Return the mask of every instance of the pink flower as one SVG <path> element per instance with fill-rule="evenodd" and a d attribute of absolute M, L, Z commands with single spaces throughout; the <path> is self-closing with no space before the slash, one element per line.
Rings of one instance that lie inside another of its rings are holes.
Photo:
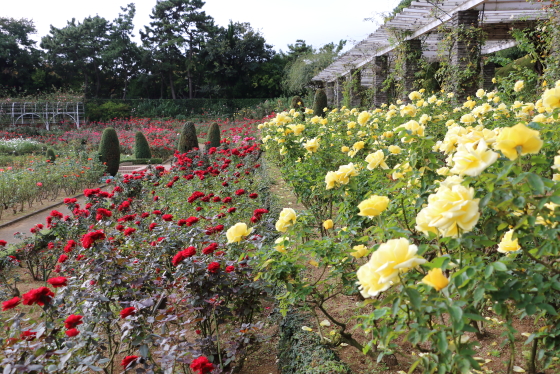
<path fill-rule="evenodd" d="M 35 184 L 39 187 L 42 187 L 44 185 L 40 182 L 38 182 Z"/>

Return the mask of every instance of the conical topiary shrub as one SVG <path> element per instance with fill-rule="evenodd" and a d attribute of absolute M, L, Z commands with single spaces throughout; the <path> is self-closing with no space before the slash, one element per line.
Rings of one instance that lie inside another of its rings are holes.
<path fill-rule="evenodd" d="M 328 106 L 327 101 L 327 97 L 325 91 L 322 89 L 317 89 L 314 98 L 314 103 L 313 107 L 314 115 L 316 116 L 320 116 L 324 117 L 326 113 L 322 110 Z"/>
<path fill-rule="evenodd" d="M 213 123 L 212 123 L 209 129 L 207 139 L 207 143 L 209 148 L 214 147 L 219 147 L 220 145 L 221 138 L 221 134 L 219 125 L 215 122 Z"/>
<path fill-rule="evenodd" d="M 199 147 L 198 142 L 195 125 L 193 122 L 186 122 L 182 129 L 179 139 L 178 146 L 178 151 L 181 153 L 186 153 L 194 149 Z"/>
<path fill-rule="evenodd" d="M 49 162 L 54 163 L 56 159 L 56 156 L 54 151 L 50 148 L 46 150 L 46 157 Z"/>
<path fill-rule="evenodd" d="M 294 96 L 292 99 L 291 104 L 291 108 L 297 110 L 304 107 L 304 104 L 302 98 L 299 96 Z"/>
<path fill-rule="evenodd" d="M 143 133 L 141 131 L 137 131 L 135 135 L 135 141 L 134 154 L 136 159 L 148 159 L 152 157 L 151 151 L 147 140 Z"/>
<path fill-rule="evenodd" d="M 117 133 L 114 128 L 106 128 L 103 132 L 99 146 L 99 153 L 100 161 L 106 165 L 106 172 L 114 177 L 117 173 L 119 168 L 120 158 L 120 147 Z"/>

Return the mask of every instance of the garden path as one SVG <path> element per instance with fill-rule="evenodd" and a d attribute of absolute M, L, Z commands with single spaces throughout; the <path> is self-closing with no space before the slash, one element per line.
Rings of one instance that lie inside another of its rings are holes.
<path fill-rule="evenodd" d="M 0 228 L 0 240 L 4 240 L 9 244 L 18 243 L 23 240 L 14 237 L 14 233 L 19 232 L 29 235 L 30 229 L 39 223 L 45 224 L 47 218 L 50 214 L 51 210 L 57 210 L 65 215 L 69 215 L 71 213 L 62 201 L 58 204 L 50 206 L 49 209 L 35 213 L 30 212 L 31 214 L 25 218 L 12 224 L 8 224 Z M 133 166 L 123 166 L 119 169 L 119 173 L 127 174 L 136 171 L 140 171 L 146 169 L 148 165 L 135 165 Z M 78 198 L 78 203 L 83 206 L 84 203 L 84 196 Z M 168 170 L 172 167 L 170 162 L 162 165 Z"/>

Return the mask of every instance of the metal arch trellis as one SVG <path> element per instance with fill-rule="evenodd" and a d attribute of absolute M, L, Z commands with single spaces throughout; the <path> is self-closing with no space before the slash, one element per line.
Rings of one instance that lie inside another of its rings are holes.
<path fill-rule="evenodd" d="M 12 125 L 23 124 L 28 124 L 43 123 L 48 131 L 57 120 L 71 121 L 79 128 L 85 117 L 84 110 L 84 106 L 82 102 L 0 102 L 0 122 L 7 123 Z"/>

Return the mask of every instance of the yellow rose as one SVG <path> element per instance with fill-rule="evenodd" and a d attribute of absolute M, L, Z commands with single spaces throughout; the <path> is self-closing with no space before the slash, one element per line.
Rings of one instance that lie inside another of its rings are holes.
<path fill-rule="evenodd" d="M 422 279 L 422 283 L 426 284 L 434 288 L 438 291 L 440 291 L 448 285 L 450 280 L 446 277 L 443 273 L 441 268 L 435 268 L 430 270 L 426 276 Z"/>
<path fill-rule="evenodd" d="M 476 122 L 476 118 L 471 114 L 469 113 L 464 115 L 460 118 L 460 122 L 469 125 L 475 122 Z"/>
<path fill-rule="evenodd" d="M 498 159 L 498 154 L 488 149 L 486 141 L 482 139 L 475 143 L 460 144 L 457 149 L 457 150 L 452 159 L 453 163 L 453 167 L 449 172 L 461 175 L 478 176 Z"/>
<path fill-rule="evenodd" d="M 360 209 L 360 213 L 358 215 L 367 217 L 371 218 L 380 215 L 383 211 L 387 209 L 389 202 L 388 197 L 382 196 L 373 195 L 359 204 L 358 207 Z"/>
<path fill-rule="evenodd" d="M 286 245 L 289 241 L 289 238 L 287 237 L 280 237 L 275 240 L 275 242 L 276 246 L 274 248 L 278 251 L 282 253 L 287 253 L 286 246 Z"/>
<path fill-rule="evenodd" d="M 323 226 L 325 230 L 328 230 L 333 228 L 334 224 L 332 220 L 333 219 L 328 219 L 323 222 Z"/>
<path fill-rule="evenodd" d="M 349 177 L 352 176 L 357 176 L 358 172 L 355 168 L 352 162 L 347 165 L 344 165 L 340 166 L 338 170 L 335 173 L 337 180 L 336 178 L 337 183 L 341 184 L 345 184 L 344 185 L 349 183 Z"/>
<path fill-rule="evenodd" d="M 551 109 L 560 108 L 560 87 L 556 86 L 556 87 L 549 89 L 545 90 L 545 91 L 542 96 L 543 107 L 544 106 Z"/>
<path fill-rule="evenodd" d="M 476 91 L 476 95 L 478 98 L 482 98 L 486 95 L 486 91 L 485 90 L 481 88 Z"/>
<path fill-rule="evenodd" d="M 521 249 L 520 245 L 518 243 L 518 239 L 512 240 L 512 236 L 514 232 L 513 228 L 507 232 L 502 239 L 498 246 L 498 247 L 497 251 L 503 253 L 507 253 L 519 250 Z"/>
<path fill-rule="evenodd" d="M 356 127 L 356 122 L 352 121 L 353 122 L 349 122 L 347 125 L 348 130 L 349 129 L 352 129 Z"/>
<path fill-rule="evenodd" d="M 326 175 L 325 177 L 326 189 L 331 189 L 335 187 L 335 184 L 338 179 L 336 173 L 333 171 L 329 171 Z"/>
<path fill-rule="evenodd" d="M 321 120 L 322 118 L 318 116 L 313 116 L 315 117 L 311 118 L 311 123 L 316 124 L 318 124 Z"/>
<path fill-rule="evenodd" d="M 364 161 L 368 162 L 367 166 L 368 170 L 372 170 L 378 167 L 379 166 L 383 169 L 389 169 L 388 165 L 385 162 L 385 156 L 383 152 L 384 151 L 379 150 L 374 153 L 369 154 Z"/>
<path fill-rule="evenodd" d="M 350 253 L 350 255 L 356 258 L 361 258 L 367 255 L 368 253 L 368 248 L 364 245 L 357 245 L 352 248 L 353 250 L 354 251 Z"/>
<path fill-rule="evenodd" d="M 456 184 L 454 177 L 448 177 L 446 181 L 442 182 L 437 192 L 429 196 L 428 201 L 428 206 L 422 209 L 417 216 L 417 229 L 428 235 L 428 232 L 437 232 L 445 237 L 458 237 L 460 232 L 464 233 L 472 230 L 478 221 L 480 214 L 478 210 L 479 203 L 479 199 L 474 199 L 474 189 L 466 187 L 460 184 Z"/>
<path fill-rule="evenodd" d="M 309 140 L 303 145 L 306 150 L 310 153 L 316 152 L 318 150 L 319 146 L 319 141 L 316 139 L 318 138 L 314 138 Z"/>
<path fill-rule="evenodd" d="M 365 125 L 370 118 L 371 118 L 371 114 L 369 112 L 365 111 L 364 111 L 360 113 L 358 117 L 358 123 L 361 125 Z"/>
<path fill-rule="evenodd" d="M 364 141 L 359 141 L 355 143 L 354 143 L 352 147 L 355 151 L 357 151 L 363 149 L 365 145 Z"/>
<path fill-rule="evenodd" d="M 516 92 L 520 92 L 524 87 L 524 81 L 522 80 L 520 80 L 516 82 L 514 86 L 514 91 Z"/>
<path fill-rule="evenodd" d="M 421 93 L 417 91 L 412 91 L 408 96 L 411 101 L 413 101 L 418 100 L 422 98 L 422 94 Z"/>
<path fill-rule="evenodd" d="M 538 131 L 531 129 L 520 123 L 510 128 L 503 128 L 497 138 L 495 145 L 495 149 L 501 151 L 505 156 L 511 160 L 517 159 L 518 155 L 518 146 L 521 155 L 532 154 L 538 153 L 543 145 L 543 141 L 540 139 Z"/>
<path fill-rule="evenodd" d="M 380 245 L 378 249 L 372 255 L 369 261 L 358 269 L 357 273 L 358 283 L 360 286 L 360 291 L 365 298 L 377 296 L 381 292 L 387 290 L 391 285 L 400 283 L 398 275 L 427 261 L 417 255 L 418 249 L 416 245 L 411 245 L 409 241 L 404 238 L 388 240 L 386 243 Z"/>
<path fill-rule="evenodd" d="M 409 104 L 411 105 L 402 106 L 400 109 L 400 113 L 401 117 L 408 116 L 414 117 L 415 116 L 417 112 L 417 108 L 413 105 Z"/>
<path fill-rule="evenodd" d="M 226 233 L 226 236 L 228 240 L 228 243 L 237 243 L 241 241 L 244 237 L 248 236 L 252 232 L 253 228 L 249 229 L 245 223 L 238 223 L 228 229 Z"/>
<path fill-rule="evenodd" d="M 350 148 L 346 146 L 342 146 L 341 148 L 341 152 L 345 153 L 349 151 L 350 149 Z"/>
<path fill-rule="evenodd" d="M 400 154 L 402 150 L 401 149 L 400 147 L 395 145 L 392 145 L 388 147 L 388 151 L 392 154 Z"/>
<path fill-rule="evenodd" d="M 289 128 L 293 131 L 294 135 L 298 136 L 302 133 L 305 128 L 305 125 L 301 124 L 295 125 L 291 124 L 293 125 L 288 125 Z"/>
<path fill-rule="evenodd" d="M 289 227 L 293 224 L 295 224 L 297 217 L 295 211 L 291 208 L 284 208 L 281 212 L 278 221 L 277 221 L 275 226 L 278 232 L 286 232 Z"/>

